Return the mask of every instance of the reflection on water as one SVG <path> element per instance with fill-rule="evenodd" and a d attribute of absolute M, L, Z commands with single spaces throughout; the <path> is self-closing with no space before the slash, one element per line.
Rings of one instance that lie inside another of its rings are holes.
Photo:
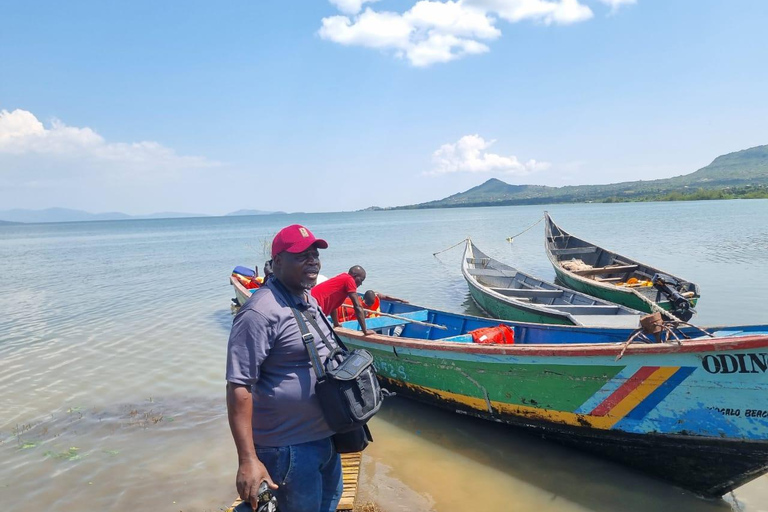
<path fill-rule="evenodd" d="M 433 408 L 427 408 L 406 399 L 395 398 L 388 401 L 376 419 L 373 431 L 376 441 L 367 454 L 374 460 L 392 464 L 388 474 L 405 482 L 414 483 L 430 495 L 435 510 L 465 510 L 470 505 L 477 510 L 563 511 L 630 512 L 669 510 L 680 512 L 731 510 L 731 505 L 722 500 L 703 500 L 689 493 L 628 469 L 537 438 L 502 424 L 484 421 Z"/>
<path fill-rule="evenodd" d="M 473 299 L 467 290 L 464 300 L 461 305 L 462 307 L 462 313 L 470 315 L 479 316 L 486 316 L 484 312 L 477 304 Z"/>
<path fill-rule="evenodd" d="M 459 269 L 461 248 L 432 256 L 468 234 L 489 254 L 547 280 L 555 278 L 543 250 L 543 234 L 534 229 L 509 244 L 505 239 L 531 225 L 541 214 L 541 206 L 420 211 L 79 223 L 56 225 L 0 226 L 0 503 L 4 512 L 54 508 L 57 512 L 162 510 L 217 511 L 234 499 L 235 456 L 223 403 L 225 348 L 231 322 L 229 273 L 236 264 L 262 264 L 265 257 L 258 241 L 290 223 L 304 223 L 331 244 L 322 254 L 324 275 L 334 275 L 357 263 L 369 271 L 365 286 L 448 311 L 483 314 L 471 300 Z M 385 511 L 434 510 L 440 512 L 472 510 L 561 511 L 761 511 L 768 502 L 768 476 L 744 486 L 726 500 L 704 501 L 673 487 L 618 466 L 526 435 L 506 426 L 437 410 L 395 397 L 372 423 L 375 441 L 364 457 L 361 496 L 378 502 Z M 765 285 L 754 274 L 768 263 L 768 231 L 752 221 L 768 217 L 768 200 L 679 204 L 561 205 L 549 207 L 556 221 L 573 233 L 696 282 L 702 287 L 699 323 L 768 323 Z M 684 230 L 668 221 L 686 218 Z"/>

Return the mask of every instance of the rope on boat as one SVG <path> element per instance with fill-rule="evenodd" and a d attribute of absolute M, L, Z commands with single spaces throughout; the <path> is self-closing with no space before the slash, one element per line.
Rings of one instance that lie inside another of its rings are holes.
<path fill-rule="evenodd" d="M 543 220 L 545 219 L 545 216 L 540 217 L 535 223 L 531 225 L 519 233 L 513 236 L 507 237 L 506 240 L 510 243 L 512 243 L 515 238 L 523 234 L 534 227 L 535 226 Z"/>
<path fill-rule="evenodd" d="M 624 344 L 621 351 L 615 360 L 620 360 L 631 343 L 638 339 L 645 343 L 665 343 L 670 341 L 671 336 L 677 344 L 681 345 L 684 339 L 690 339 L 690 337 L 681 331 L 681 327 L 687 326 L 697 329 L 707 336 L 714 337 L 714 335 L 699 327 L 679 319 L 674 321 L 665 321 L 662 326 L 662 330 L 658 335 L 658 339 L 651 339 L 648 333 L 644 332 L 643 327 L 634 331 Z M 665 337 L 662 339 L 662 334 Z"/>
<path fill-rule="evenodd" d="M 445 252 L 458 246 L 470 239 L 468 237 L 453 245 L 452 246 L 437 252 L 433 253 L 433 257 L 434 255 L 435 257 L 439 254 L 443 252 Z"/>

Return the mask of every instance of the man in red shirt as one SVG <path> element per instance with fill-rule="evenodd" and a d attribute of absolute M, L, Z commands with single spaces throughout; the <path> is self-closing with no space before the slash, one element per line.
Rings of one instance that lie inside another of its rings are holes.
<path fill-rule="evenodd" d="M 365 324 L 365 314 L 356 289 L 365 281 L 366 273 L 362 266 L 357 265 L 350 268 L 348 272 L 340 274 L 317 285 L 311 289 L 311 294 L 317 301 L 321 309 L 326 315 L 330 314 L 334 325 L 338 327 L 340 324 L 336 310 L 341 306 L 345 299 L 349 298 L 352 304 L 363 334 L 369 334 Z"/>

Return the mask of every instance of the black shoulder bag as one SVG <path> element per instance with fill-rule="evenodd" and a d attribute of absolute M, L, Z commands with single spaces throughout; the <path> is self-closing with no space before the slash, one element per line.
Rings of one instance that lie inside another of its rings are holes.
<path fill-rule="evenodd" d="M 384 396 L 378 382 L 372 356 L 367 350 L 361 349 L 348 350 L 323 314 L 323 318 L 338 346 L 333 345 L 325 336 L 314 318 L 305 311 L 300 313 L 290 300 L 286 296 L 286 301 L 291 309 L 302 335 L 303 342 L 316 376 L 315 391 L 320 403 L 326 421 L 335 433 L 333 440 L 338 452 L 343 453 L 362 451 L 373 439 L 366 423 L 380 409 Z M 324 343 L 330 352 L 324 363 L 321 361 L 314 342 L 314 337 L 309 331 L 304 318 L 311 323 L 317 332 L 321 334 Z"/>

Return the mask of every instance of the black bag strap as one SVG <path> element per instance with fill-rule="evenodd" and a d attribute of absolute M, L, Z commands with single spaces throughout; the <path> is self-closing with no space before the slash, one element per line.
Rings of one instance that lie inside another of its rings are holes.
<path fill-rule="evenodd" d="M 345 344 L 342 341 L 335 331 L 333 327 L 330 323 L 326 315 L 323 314 L 322 317 L 325 323 L 332 335 L 337 345 L 342 349 L 347 352 L 349 351 Z M 305 317 L 322 336 L 322 331 L 314 318 L 305 314 Z M 325 344 L 328 345 L 328 343 Z"/>
<path fill-rule="evenodd" d="M 320 357 L 314 342 L 314 335 L 310 333 L 305 322 L 304 321 L 296 308 L 290 305 L 291 310 L 302 335 L 302 341 L 309 356 L 310 364 L 314 369 L 318 380 L 322 380 L 326 378 L 326 374 L 325 369 L 320 360 Z"/>
<path fill-rule="evenodd" d="M 295 301 L 293 301 L 284 286 L 279 280 L 274 280 L 275 287 L 289 307 L 295 319 L 301 333 L 302 341 L 309 356 L 310 363 L 314 370 L 318 380 L 322 380 L 326 378 L 326 373 L 318 352 L 314 342 L 314 335 L 309 330 L 306 323 L 295 306 Z M 332 355 L 335 350 L 315 321 L 305 310 L 302 315 L 313 324 L 313 326 L 320 335 L 324 343 Z"/>

